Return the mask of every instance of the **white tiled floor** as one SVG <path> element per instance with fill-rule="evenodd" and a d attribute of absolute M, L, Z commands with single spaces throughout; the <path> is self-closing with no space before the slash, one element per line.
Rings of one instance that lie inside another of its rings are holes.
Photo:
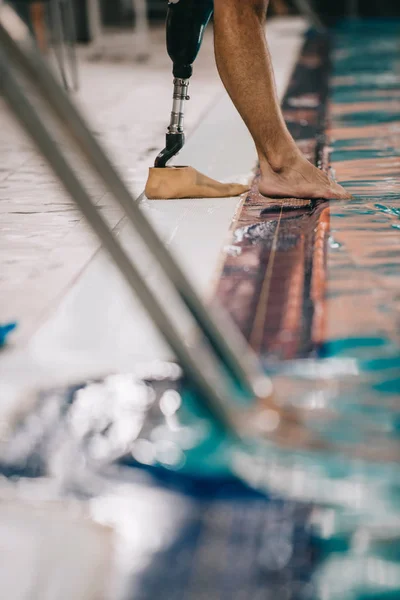
<path fill-rule="evenodd" d="M 17 318 L 20 322 L 19 334 L 15 336 L 13 346 L 0 356 L 0 376 L 15 381 L 44 385 L 66 377 L 78 377 L 114 369 L 129 369 L 133 362 L 141 359 L 167 356 L 168 352 L 138 303 L 133 301 L 103 251 L 95 255 L 98 245 L 70 200 L 66 198 L 30 145 L 14 126 L 2 105 L 0 111 L 0 154 L 3 159 L 0 171 L 0 215 L 2 231 L 1 241 L 0 319 Z M 171 83 L 170 64 L 165 51 L 162 29 L 152 31 L 154 55 L 147 65 L 127 63 L 103 64 L 81 59 L 82 88 L 77 99 L 98 134 L 103 140 L 135 195 L 139 195 L 144 186 L 147 169 L 163 142 L 170 109 Z M 253 144 L 244 126 L 218 80 L 213 58 L 212 37 L 210 32 L 205 39 L 191 85 L 186 124 L 188 141 L 179 158 L 179 163 L 190 164 L 215 178 L 241 180 L 248 178 L 256 160 Z M 212 200 L 142 201 L 142 207 L 168 246 L 178 258 L 202 295 L 206 296 L 239 199 L 210 199 Z M 304 27 L 300 20 L 273 21 L 267 30 L 275 67 L 278 91 L 282 95 L 300 46 Z M 136 257 L 159 293 L 165 295 L 165 289 L 157 271 L 140 249 L 136 239 L 121 219 L 121 215 L 101 189 L 95 188 L 96 199 L 114 227 L 118 226 L 122 237 Z"/>
<path fill-rule="evenodd" d="M 87 233 L 87 228 L 73 202 L 66 197 L 33 148 L 11 119 L 8 111 L 0 103 L 0 212 L 2 234 L 0 244 L 1 277 L 0 282 L 0 320 L 19 319 L 20 325 L 17 339 L 26 341 L 95 252 L 98 243 Z M 91 62 L 86 59 L 87 51 L 83 49 L 80 65 L 81 88 L 75 99 L 89 119 L 93 129 L 104 143 L 136 197 L 142 192 L 148 167 L 164 142 L 164 134 L 170 111 L 172 90 L 170 62 L 165 50 L 164 32 L 161 27 L 152 32 L 153 54 L 149 63 L 139 64 L 128 61 L 120 63 Z M 213 61 L 211 36 L 208 35 L 198 60 L 192 86 L 192 100 L 188 108 L 186 121 L 188 134 L 193 130 L 201 115 L 222 91 Z M 110 204 L 100 188 L 95 192 L 99 205 L 105 207 L 113 225 L 117 224 L 121 216 L 119 211 L 110 210 Z"/>

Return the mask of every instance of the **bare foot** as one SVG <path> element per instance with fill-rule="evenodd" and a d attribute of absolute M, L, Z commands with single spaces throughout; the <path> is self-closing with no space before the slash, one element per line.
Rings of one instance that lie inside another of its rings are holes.
<path fill-rule="evenodd" d="M 261 179 L 259 183 L 259 191 L 262 195 L 275 198 L 278 197 L 287 198 L 326 199 L 347 200 L 351 199 L 351 195 L 341 186 L 333 181 L 323 172 L 314 166 L 305 158 L 301 155 L 297 154 L 295 157 L 287 161 L 287 164 L 278 169 L 272 169 L 267 161 L 260 162 L 261 172 Z"/>

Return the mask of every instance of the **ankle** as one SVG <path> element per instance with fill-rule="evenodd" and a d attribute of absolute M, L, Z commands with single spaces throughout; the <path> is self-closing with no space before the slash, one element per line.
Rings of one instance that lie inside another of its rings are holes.
<path fill-rule="evenodd" d="M 289 147 L 281 148 L 273 152 L 269 151 L 268 154 L 259 154 L 259 161 L 262 174 L 272 174 L 270 173 L 278 174 L 282 173 L 294 165 L 299 160 L 299 152 L 297 148 Z"/>

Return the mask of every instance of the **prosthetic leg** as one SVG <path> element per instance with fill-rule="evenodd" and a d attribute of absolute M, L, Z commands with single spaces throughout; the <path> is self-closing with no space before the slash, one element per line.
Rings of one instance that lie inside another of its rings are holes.
<path fill-rule="evenodd" d="M 150 169 L 145 192 L 148 198 L 157 198 L 162 199 L 192 197 L 219 197 L 239 195 L 249 187 L 236 184 L 222 184 L 203 175 L 191 167 L 167 167 L 167 162 L 181 150 L 185 142 L 184 127 L 184 112 L 185 102 L 189 100 L 188 91 L 189 81 L 193 71 L 193 64 L 199 51 L 205 30 L 213 11 L 213 0 L 170 0 L 168 7 L 166 26 L 166 36 L 167 50 L 173 64 L 174 87 L 173 94 L 173 102 L 170 121 L 166 135 L 166 145 L 156 158 L 154 168 Z"/>
<path fill-rule="evenodd" d="M 193 64 L 199 51 L 202 41 L 204 32 L 213 11 L 213 0 L 171 0 L 169 4 L 166 25 L 166 35 L 167 51 L 173 63 L 174 88 L 173 95 L 173 103 L 170 122 L 166 136 L 166 146 L 155 159 L 155 167 L 163 168 L 172 157 L 177 154 L 184 144 L 185 140 L 183 126 L 185 101 L 189 100 L 188 91 L 189 81 L 193 71 Z"/>

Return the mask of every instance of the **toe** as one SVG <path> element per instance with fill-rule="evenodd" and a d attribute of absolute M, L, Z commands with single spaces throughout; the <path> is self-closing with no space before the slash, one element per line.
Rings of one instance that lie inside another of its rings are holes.
<path fill-rule="evenodd" d="M 238 196 L 250 190 L 250 185 L 235 184 L 231 184 L 229 187 L 229 196 Z"/>
<path fill-rule="evenodd" d="M 349 200 L 352 198 L 351 194 L 338 184 L 332 181 L 331 186 L 331 192 L 333 193 L 332 198 L 340 200 Z"/>

